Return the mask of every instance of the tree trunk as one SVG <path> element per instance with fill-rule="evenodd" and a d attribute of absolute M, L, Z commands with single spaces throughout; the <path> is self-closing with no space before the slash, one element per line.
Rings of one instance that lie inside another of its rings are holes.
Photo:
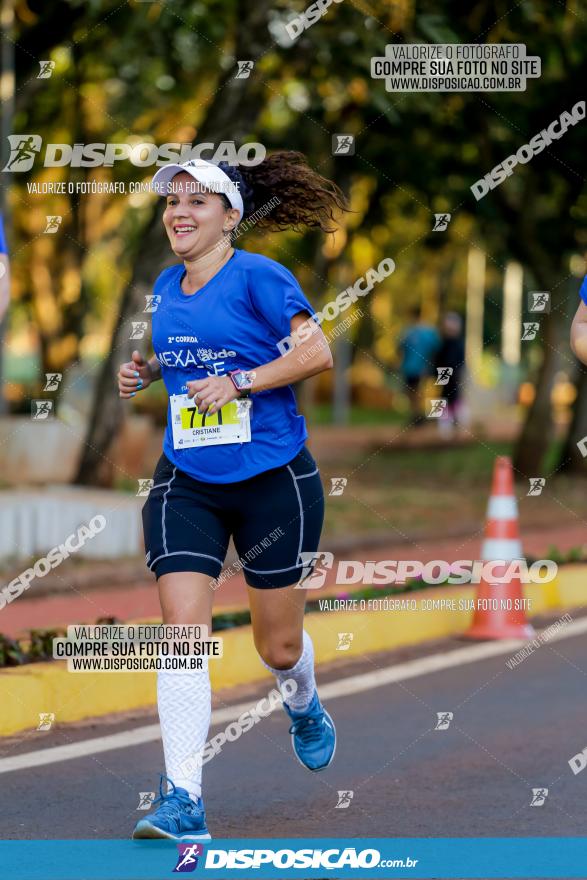
<path fill-rule="evenodd" d="M 109 350 L 97 380 L 89 426 L 74 482 L 89 485 L 107 485 L 111 482 L 113 465 L 109 460 L 107 452 L 121 425 L 123 413 L 115 379 L 118 364 L 128 360 L 132 351 L 138 344 L 129 340 L 131 319 L 143 312 L 145 299 L 168 254 L 168 244 L 160 219 L 162 211 L 161 203 L 157 203 L 149 220 L 135 260 L 131 280 L 123 295 Z M 234 79 L 236 65 L 224 77 L 217 90 L 198 134 L 198 142 L 208 141 L 217 143 L 223 140 L 241 141 L 253 131 L 263 106 L 262 96 L 264 85 L 254 70 L 249 79 Z M 272 42 L 268 29 L 269 14 L 273 7 L 271 0 L 258 0 L 253 4 L 241 0 L 237 7 L 236 23 L 238 28 L 234 56 L 240 60 L 255 60 L 267 51 Z"/>
<path fill-rule="evenodd" d="M 559 363 L 557 348 L 559 323 L 557 309 L 540 319 L 543 357 L 536 384 L 534 400 L 528 410 L 523 428 L 517 440 L 514 455 L 514 469 L 518 478 L 540 476 L 543 459 L 553 438 L 554 428 L 551 395 L 554 379 Z M 545 287 L 541 289 L 552 290 L 552 287 Z"/>
<path fill-rule="evenodd" d="M 512 257 L 520 262 L 531 275 L 540 289 L 551 293 L 551 313 L 540 319 L 543 358 L 537 381 L 535 398 L 526 415 L 525 423 L 517 440 L 514 453 L 514 465 L 518 476 L 540 476 L 540 468 L 553 434 L 553 417 L 550 397 L 558 360 L 556 351 L 559 332 L 561 293 L 559 279 L 566 276 L 566 270 L 562 265 L 562 256 L 555 262 L 547 243 L 540 240 L 538 220 L 540 199 L 543 189 L 539 174 L 531 169 L 525 179 L 523 190 L 514 201 L 505 186 L 494 189 L 495 204 L 507 233 L 505 242 Z M 488 167 L 494 167 L 496 163 L 494 142 L 490 136 L 486 113 L 478 111 L 481 154 Z M 575 183 L 571 181 L 561 194 L 558 209 L 561 216 L 567 216 L 575 200 Z"/>
<path fill-rule="evenodd" d="M 539 334 L 542 341 L 542 361 L 536 384 L 535 398 L 527 413 L 525 423 L 517 440 L 514 453 L 514 467 L 518 477 L 540 477 L 542 463 L 554 435 L 554 426 L 551 396 L 555 376 L 560 363 L 561 324 L 562 302 L 566 293 L 558 281 L 566 274 L 560 262 L 554 262 L 546 249 L 538 242 L 533 225 L 533 216 L 537 187 L 536 180 L 532 178 L 525 191 L 527 211 L 518 213 L 517 233 L 510 244 L 512 253 L 529 271 L 539 290 L 549 291 L 551 296 L 551 312 L 543 316 L 528 314 L 527 320 L 538 320 L 540 324 Z M 563 210 L 570 210 L 570 204 L 565 202 Z"/>
<path fill-rule="evenodd" d="M 532 230 L 532 220 L 535 189 L 535 185 L 527 193 L 527 211 L 520 214 L 518 232 L 512 251 L 522 264 L 529 269 L 540 290 L 549 291 L 551 295 L 551 312 L 542 318 L 529 314 L 529 319 L 536 318 L 540 320 L 543 358 L 536 386 L 535 398 L 527 413 L 526 420 L 517 441 L 514 453 L 514 466 L 518 476 L 534 477 L 540 476 L 543 459 L 553 438 L 554 428 L 551 394 L 555 374 L 558 368 L 563 298 L 567 295 L 565 288 L 561 288 L 559 279 L 566 275 L 562 264 L 553 262 L 549 253 L 537 242 Z M 570 204 L 566 200 L 560 212 L 570 210 Z"/>

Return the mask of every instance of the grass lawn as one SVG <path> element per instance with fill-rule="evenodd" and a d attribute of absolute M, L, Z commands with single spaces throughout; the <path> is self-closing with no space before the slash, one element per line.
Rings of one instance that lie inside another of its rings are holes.
<path fill-rule="evenodd" d="M 390 540 L 426 535 L 441 538 L 458 530 L 473 533 L 483 525 L 491 483 L 493 465 L 496 456 L 511 454 L 510 445 L 486 442 L 462 447 L 433 450 L 394 450 L 390 448 L 368 454 L 352 452 L 337 458 L 336 464 L 329 466 L 327 461 L 320 462 L 326 493 L 330 491 L 330 477 L 346 477 L 348 481 L 342 496 L 327 496 L 325 532 L 337 536 L 389 530 Z M 546 528 L 555 523 L 557 527 L 587 522 L 587 485 L 585 481 L 559 476 L 548 479 L 541 496 L 527 497 L 528 481 L 521 481 L 515 485 L 523 528 Z M 551 461 L 555 460 L 556 450 L 552 451 Z"/>

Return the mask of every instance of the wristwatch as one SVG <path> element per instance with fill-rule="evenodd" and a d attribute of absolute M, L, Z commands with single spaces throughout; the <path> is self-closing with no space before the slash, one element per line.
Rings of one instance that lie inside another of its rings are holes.
<path fill-rule="evenodd" d="M 241 398 L 248 398 L 251 394 L 253 382 L 256 375 L 254 371 L 236 370 L 228 372 L 228 374 L 233 384 L 238 392 Z"/>

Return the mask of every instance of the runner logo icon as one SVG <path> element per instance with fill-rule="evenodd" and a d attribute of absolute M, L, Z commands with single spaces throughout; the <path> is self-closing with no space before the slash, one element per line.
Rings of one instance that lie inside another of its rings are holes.
<path fill-rule="evenodd" d="M 532 788 L 532 798 L 530 806 L 537 806 L 535 807 L 543 806 L 545 802 L 548 795 L 549 789 L 545 788 Z"/>
<path fill-rule="evenodd" d="M 347 791 L 338 791 L 338 801 L 335 807 L 337 809 L 346 809 L 350 806 L 352 798 L 354 797 L 354 790 L 349 790 Z"/>
<path fill-rule="evenodd" d="M 173 870 L 174 873 L 180 873 L 193 872 L 197 866 L 199 856 L 203 855 L 204 848 L 202 844 L 194 843 L 188 844 L 177 844 L 179 854 L 177 863 Z"/>
<path fill-rule="evenodd" d="M 455 715 L 451 712 L 437 712 L 437 722 L 435 730 L 441 730 L 441 731 L 449 729 L 451 722 Z"/>
<path fill-rule="evenodd" d="M 8 135 L 11 152 L 7 162 L 2 170 L 24 172 L 28 171 L 32 168 L 35 157 L 40 151 L 42 144 L 42 138 L 38 135 L 34 134 L 32 135 Z"/>
<path fill-rule="evenodd" d="M 324 585 L 327 570 L 332 568 L 334 560 L 334 555 L 330 552 L 321 552 L 302 552 L 299 554 L 303 569 L 298 583 L 295 588 L 300 589 L 318 589 Z"/>
<path fill-rule="evenodd" d="M 156 797 L 156 792 L 139 792 L 139 803 L 136 809 L 139 810 L 148 810 L 151 808 Z"/>
<path fill-rule="evenodd" d="M 432 231 L 435 232 L 446 231 L 450 222 L 451 218 L 451 213 L 434 213 L 434 223 Z"/>

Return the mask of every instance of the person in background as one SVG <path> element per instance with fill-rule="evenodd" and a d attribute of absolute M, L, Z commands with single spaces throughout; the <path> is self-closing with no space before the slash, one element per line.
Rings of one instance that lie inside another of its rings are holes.
<path fill-rule="evenodd" d="M 8 308 L 10 296 L 10 280 L 9 267 L 8 250 L 5 235 L 2 215 L 0 215 L 0 324 L 2 321 Z"/>
<path fill-rule="evenodd" d="M 462 422 L 462 403 L 461 399 L 464 376 L 465 346 L 463 332 L 463 322 L 461 316 L 455 312 L 447 312 L 442 319 L 441 334 L 441 342 L 436 354 L 435 364 L 437 375 L 438 388 L 446 404 L 444 411 L 438 422 L 440 433 L 446 436 L 450 436 L 457 425 Z M 440 384 L 440 380 L 448 377 L 446 384 Z"/>
<path fill-rule="evenodd" d="M 579 293 L 581 300 L 572 323 L 570 344 L 573 351 L 576 356 L 583 364 L 587 365 L 587 276 L 584 277 Z"/>
<path fill-rule="evenodd" d="M 400 339 L 399 347 L 402 354 L 402 360 L 400 369 L 409 400 L 411 417 L 415 425 L 421 424 L 425 420 L 421 409 L 420 392 L 421 384 L 423 379 L 434 374 L 434 366 L 436 353 L 440 344 L 440 338 L 435 328 L 425 323 L 420 317 L 420 308 L 416 306 L 410 309 L 410 324 Z"/>

